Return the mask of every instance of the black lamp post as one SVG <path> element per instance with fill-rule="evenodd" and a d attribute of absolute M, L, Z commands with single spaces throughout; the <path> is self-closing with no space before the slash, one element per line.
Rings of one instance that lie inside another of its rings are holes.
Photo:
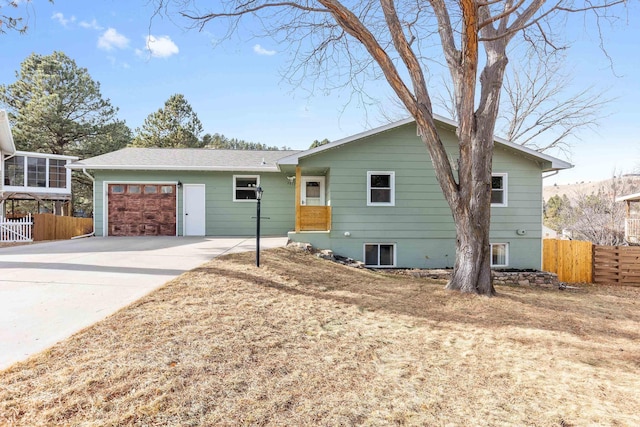
<path fill-rule="evenodd" d="M 261 201 L 263 193 L 263 189 L 259 186 L 255 188 L 257 204 L 257 212 L 256 219 L 257 223 L 256 228 L 256 266 L 259 267 L 260 265 L 260 230 L 261 208 Z"/>

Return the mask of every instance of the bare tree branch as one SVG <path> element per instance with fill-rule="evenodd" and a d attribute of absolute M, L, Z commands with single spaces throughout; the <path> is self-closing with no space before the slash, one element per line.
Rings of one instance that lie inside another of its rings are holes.
<path fill-rule="evenodd" d="M 310 77 L 326 73 L 324 90 L 350 85 L 363 98 L 370 78 L 383 78 L 415 120 L 431 156 L 435 174 L 451 210 L 456 229 L 456 262 L 448 288 L 490 295 L 494 293 L 490 275 L 489 244 L 491 177 L 494 133 L 500 105 L 500 96 L 508 61 L 507 47 L 518 34 L 535 45 L 536 40 L 542 40 L 542 48 L 537 51 L 542 59 L 547 49 L 555 50 L 559 44 L 550 30 L 564 14 L 582 11 L 582 7 L 574 7 L 573 0 L 456 0 L 307 0 L 293 1 L 251 0 L 225 0 L 213 3 L 218 10 L 203 13 L 195 12 L 198 0 L 151 0 L 166 12 L 168 4 L 177 5 L 181 15 L 200 28 L 212 21 L 227 21 L 227 36 L 237 33 L 239 20 L 248 17 L 263 28 L 262 35 L 272 37 L 291 48 L 294 66 L 289 70 L 302 82 Z M 459 124 L 457 131 L 458 170 L 455 178 L 444 145 L 434 126 L 430 88 L 427 84 L 430 64 L 437 66 L 444 60 L 451 79 L 455 110 Z M 618 4 L 623 0 L 588 0 L 583 9 L 608 18 L 608 7 Z M 548 126 L 549 117 L 541 115 L 540 125 L 544 131 Z M 526 105 L 517 104 L 518 113 L 527 110 Z M 514 131 L 526 130 L 526 125 L 514 126 Z M 567 114 L 563 108 L 553 108 L 553 112 Z M 316 81 L 307 84 L 316 87 Z"/>

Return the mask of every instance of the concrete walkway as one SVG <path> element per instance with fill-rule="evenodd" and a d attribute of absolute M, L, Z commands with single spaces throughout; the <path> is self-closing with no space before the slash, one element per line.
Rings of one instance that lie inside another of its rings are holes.
<path fill-rule="evenodd" d="M 0 370 L 43 350 L 102 319 L 133 302 L 177 276 L 223 254 L 255 250 L 255 238 L 149 237 L 111 237 L 107 238 L 91 238 L 0 248 Z M 261 238 L 261 248 L 285 246 L 287 238 Z"/>

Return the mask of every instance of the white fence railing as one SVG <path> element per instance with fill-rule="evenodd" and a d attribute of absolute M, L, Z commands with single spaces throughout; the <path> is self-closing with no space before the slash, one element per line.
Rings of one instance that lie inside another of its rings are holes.
<path fill-rule="evenodd" d="M 33 223 L 31 214 L 28 214 L 28 216 L 20 219 L 7 219 L 1 216 L 0 217 L 0 242 L 28 242 L 32 241 L 32 227 Z"/>

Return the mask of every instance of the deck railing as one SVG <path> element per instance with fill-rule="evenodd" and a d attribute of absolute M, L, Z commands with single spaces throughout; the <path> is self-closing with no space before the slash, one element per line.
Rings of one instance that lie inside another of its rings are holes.
<path fill-rule="evenodd" d="M 295 231 L 331 231 L 331 206 L 300 206 L 299 213 L 300 217 L 299 226 L 299 230 Z"/>
<path fill-rule="evenodd" d="M 640 243 L 640 218 L 626 218 L 625 223 L 625 239 L 630 243 Z"/>

